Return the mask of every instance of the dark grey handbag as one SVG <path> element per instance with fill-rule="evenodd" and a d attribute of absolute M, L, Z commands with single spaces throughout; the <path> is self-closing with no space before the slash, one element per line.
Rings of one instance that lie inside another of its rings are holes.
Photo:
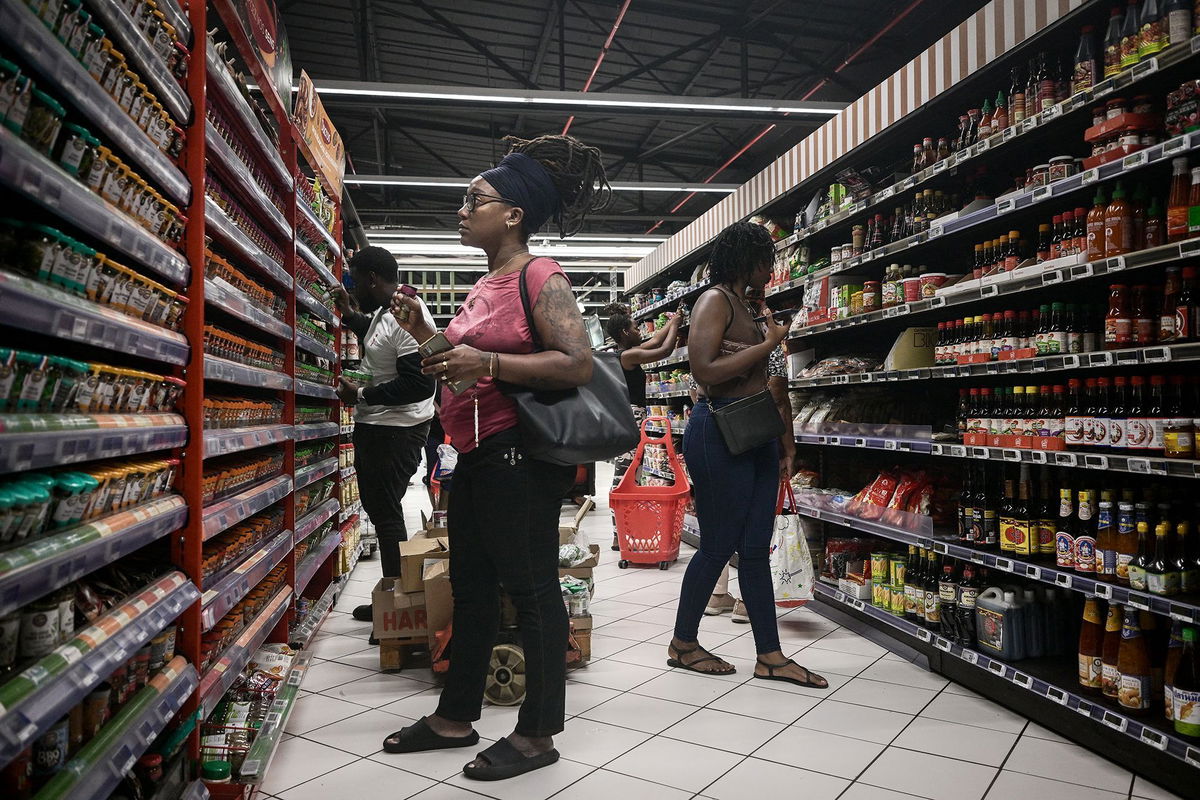
<path fill-rule="evenodd" d="M 629 401 L 629 394 L 618 353 L 592 353 L 593 369 L 591 381 L 583 386 L 564 390 L 533 390 L 508 385 L 504 392 L 515 401 L 525 450 L 531 458 L 559 465 L 578 465 L 611 458 L 629 451 L 639 443 L 640 435 Z M 533 319 L 526 280 L 527 264 L 519 276 L 520 297 L 536 351 L 544 350 Z"/>
<path fill-rule="evenodd" d="M 719 430 L 731 454 L 739 455 L 786 434 L 786 426 L 777 406 L 769 391 L 765 390 L 712 411 Z"/>

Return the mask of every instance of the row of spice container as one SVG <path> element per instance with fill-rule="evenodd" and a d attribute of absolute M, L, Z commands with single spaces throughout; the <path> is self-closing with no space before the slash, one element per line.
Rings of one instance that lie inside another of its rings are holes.
<path fill-rule="evenodd" d="M 204 325 L 204 349 L 206 354 L 249 366 L 274 371 L 282 370 L 284 366 L 284 356 L 282 352 L 243 337 L 214 325 Z"/>
<path fill-rule="evenodd" d="M 325 439 L 316 442 L 308 443 L 298 443 L 295 449 L 294 461 L 297 468 L 308 466 L 324 460 L 332 456 L 335 444 L 334 439 Z"/>
<path fill-rule="evenodd" d="M 238 229 L 258 248 L 280 267 L 284 264 L 283 252 L 275 243 L 274 237 L 268 235 L 252 216 L 245 211 L 242 205 L 210 172 L 206 172 L 205 186 L 207 197 L 215 203 L 229 218 Z"/>
<path fill-rule="evenodd" d="M 279 474 L 283 466 L 283 453 L 280 449 L 269 451 L 260 451 L 253 455 L 237 455 L 222 459 L 212 459 L 207 462 L 202 483 L 202 502 L 207 504 L 236 493 L 250 485 Z"/>
<path fill-rule="evenodd" d="M 205 429 L 229 429 L 282 423 L 284 404 L 276 399 L 270 401 L 208 395 L 203 400 Z"/>
<path fill-rule="evenodd" d="M 270 573 L 209 630 L 201 635 L 201 662 L 199 666 L 201 673 L 205 672 L 214 665 L 221 655 L 259 614 L 286 583 L 287 564 L 280 564 Z"/>
<path fill-rule="evenodd" d="M 255 306 L 266 313 L 281 319 L 286 310 L 286 303 L 283 297 L 251 278 L 224 259 L 210 250 L 206 250 L 205 275 L 210 279 L 223 281 L 244 295 Z"/>
<path fill-rule="evenodd" d="M 335 481 L 332 476 L 314 483 L 295 492 L 295 516 L 300 517 L 329 499 L 332 494 Z"/>
<path fill-rule="evenodd" d="M 35 413 L 76 413 L 80 414 L 172 412 L 186 384 L 182 379 L 169 376 L 23 351 L 0 348 L 0 412 Z"/>
<path fill-rule="evenodd" d="M 260 167 L 256 158 L 250 155 L 250 148 L 234 131 L 228 122 L 215 106 L 210 104 L 207 109 L 207 118 L 240 162 L 239 167 L 268 202 L 281 214 L 285 214 L 287 207 L 284 195 L 277 190 L 274 184 Z"/>
<path fill-rule="evenodd" d="M 239 523 L 203 544 L 202 567 L 203 583 L 207 589 L 213 578 L 222 574 L 231 567 L 239 563 L 260 543 L 270 539 L 282 532 L 284 523 L 284 508 L 277 504 L 271 508 Z"/>

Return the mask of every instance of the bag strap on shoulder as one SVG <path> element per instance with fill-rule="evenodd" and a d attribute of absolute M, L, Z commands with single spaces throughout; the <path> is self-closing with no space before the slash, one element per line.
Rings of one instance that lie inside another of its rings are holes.
<path fill-rule="evenodd" d="M 533 258 L 522 267 L 518 280 L 520 297 L 527 324 L 531 333 L 532 341 L 536 351 L 540 351 L 544 349 L 533 318 L 527 282 L 527 270 L 536 258 Z"/>

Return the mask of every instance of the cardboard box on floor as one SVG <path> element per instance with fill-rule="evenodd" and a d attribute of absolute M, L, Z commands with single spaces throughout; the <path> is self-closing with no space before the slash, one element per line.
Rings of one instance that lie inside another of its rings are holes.
<path fill-rule="evenodd" d="M 453 612 L 453 600 L 449 572 L 449 560 L 439 559 L 427 563 L 424 570 L 423 581 L 428 630 L 427 637 L 431 653 L 436 646 L 436 634 L 450 624 Z"/>
<path fill-rule="evenodd" d="M 597 566 L 599 562 L 600 549 L 598 545 L 593 544 L 588 546 L 591 555 L 586 561 L 572 568 L 566 568 L 560 567 L 559 572 L 560 578 L 565 577 L 573 577 L 582 580 L 593 578 L 593 568 Z"/>
<path fill-rule="evenodd" d="M 449 555 L 449 540 L 444 536 L 434 538 L 419 538 L 400 543 L 400 590 L 409 593 L 423 591 L 423 576 L 427 560 L 447 559 Z"/>
<path fill-rule="evenodd" d="M 588 497 L 580 507 L 577 512 L 571 524 L 559 527 L 560 540 L 560 545 L 567 544 L 572 542 L 584 517 L 587 513 L 595 508 L 595 504 L 592 498 Z"/>
<path fill-rule="evenodd" d="M 428 633 L 428 622 L 425 596 L 423 592 L 409 593 L 403 592 L 397 579 L 384 577 L 378 582 L 372 592 L 373 622 L 373 635 L 380 640 L 420 637 L 426 637 Z"/>
<path fill-rule="evenodd" d="M 409 539 L 426 538 L 441 538 L 448 537 L 448 529 L 444 527 L 435 527 L 431 518 L 427 518 L 422 510 L 421 514 L 422 524 L 422 530 L 412 535 Z"/>

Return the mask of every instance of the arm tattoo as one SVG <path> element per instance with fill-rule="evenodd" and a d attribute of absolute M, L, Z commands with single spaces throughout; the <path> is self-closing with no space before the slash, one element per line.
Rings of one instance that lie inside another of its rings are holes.
<path fill-rule="evenodd" d="M 562 373 L 574 373 L 587 365 L 590 357 L 590 345 L 574 294 L 568 281 L 560 275 L 552 275 L 544 285 L 534 310 L 534 321 L 546 351 L 557 351 L 567 357 L 565 363 L 560 362 L 554 367 L 552 376 L 534 378 L 527 382 L 532 388 L 560 388 Z"/>

